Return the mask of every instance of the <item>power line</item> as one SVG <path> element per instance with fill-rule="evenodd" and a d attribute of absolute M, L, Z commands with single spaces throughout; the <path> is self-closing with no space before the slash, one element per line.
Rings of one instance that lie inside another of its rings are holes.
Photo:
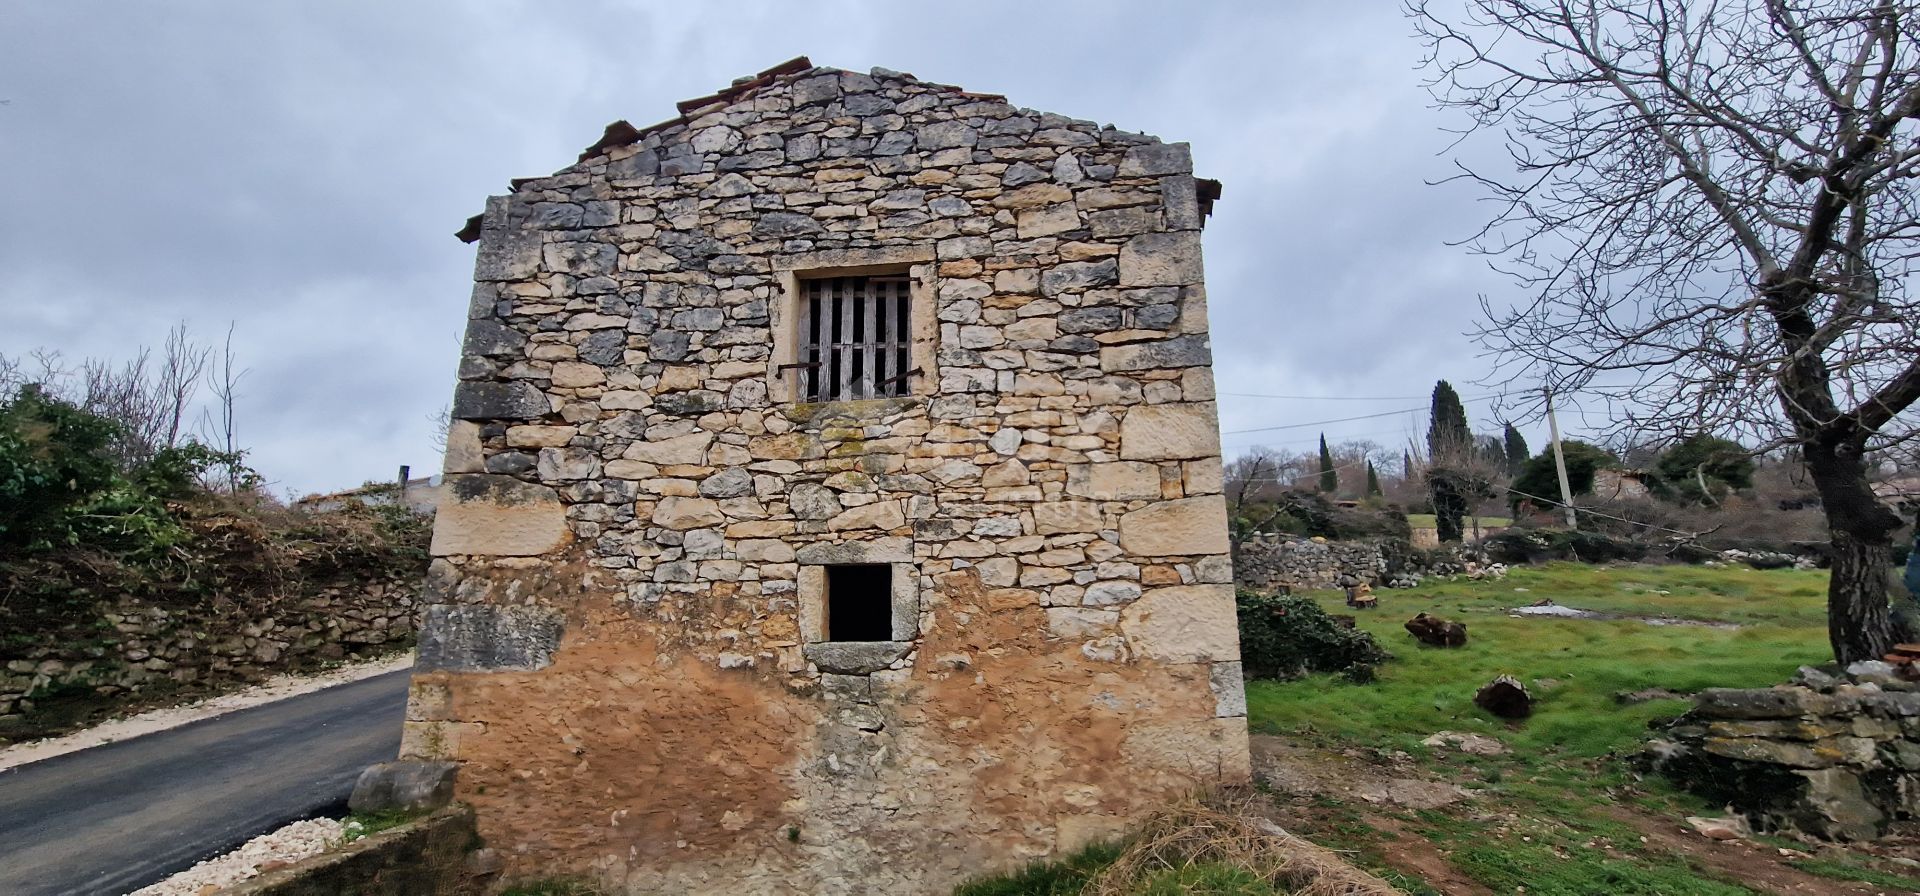
<path fill-rule="evenodd" d="M 1334 419 L 1222 432 L 1224 435 L 1233 435 L 1313 427 L 1322 425 L 1393 416 L 1423 410 L 1422 408 L 1416 407 L 1385 412 Z"/>
<path fill-rule="evenodd" d="M 1426 399 L 1431 397 L 1426 395 L 1364 396 L 1290 395 L 1257 393 L 1219 392 L 1218 395 L 1238 397 L 1296 400 L 1351 401 L 1404 400 Z M 1481 400 L 1498 396 L 1493 394 L 1460 399 L 1464 401 Z"/>
<path fill-rule="evenodd" d="M 1391 411 L 1334 419 L 1230 431 L 1224 431 L 1221 435 L 1234 435 L 1303 428 L 1335 423 L 1350 422 L 1359 420 L 1374 419 L 1427 410 L 1425 405 Z M 1463 404 L 1469 401 L 1480 401 L 1498 397 L 1498 395 L 1485 395 L 1461 400 Z"/>

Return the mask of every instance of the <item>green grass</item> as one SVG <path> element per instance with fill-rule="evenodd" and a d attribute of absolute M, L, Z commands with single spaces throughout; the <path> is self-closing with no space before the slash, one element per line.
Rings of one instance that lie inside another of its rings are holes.
<path fill-rule="evenodd" d="M 1637 830 L 1607 815 L 1609 804 L 1628 799 L 1665 816 L 1717 811 L 1656 781 L 1637 781 L 1623 760 L 1649 738 L 1648 722 L 1684 712 L 1687 701 L 1665 700 L 1622 706 L 1614 694 L 1660 687 L 1685 694 L 1712 686 L 1763 687 L 1784 681 L 1798 665 L 1829 661 L 1824 614 L 1825 572 L 1811 571 L 1557 563 L 1516 569 L 1503 580 L 1434 582 L 1406 591 L 1382 590 L 1378 611 L 1358 613 L 1358 624 L 1396 654 L 1372 684 L 1358 685 L 1327 675 L 1297 681 L 1248 683 L 1249 719 L 1254 730 L 1288 735 L 1297 742 L 1342 750 L 1407 751 L 1432 773 L 1480 790 L 1481 797 L 1450 809 L 1402 818 L 1402 825 L 1446 850 L 1455 868 L 1499 892 L 1539 894 L 1650 893 L 1708 896 L 1751 892 L 1640 841 Z M 1525 681 L 1536 699 L 1534 716 L 1517 724 L 1493 717 L 1471 704 L 1476 688 L 1500 673 Z M 1735 623 L 1739 628 L 1647 624 L 1634 619 L 1514 618 L 1506 611 L 1546 597 L 1562 605 L 1605 613 Z M 1422 611 L 1467 623 L 1470 643 L 1463 649 L 1424 648 L 1406 634 L 1401 623 Z M 1473 732 L 1500 739 L 1513 753 L 1481 758 L 1427 748 L 1419 741 L 1440 730 Z M 1318 840 L 1368 856 L 1391 848 L 1350 820 L 1312 832 Z M 1339 593 L 1313 595 L 1330 612 L 1347 613 Z M 1830 868 L 1848 880 L 1870 880 L 1871 868 Z"/>
<path fill-rule="evenodd" d="M 1407 591 L 1382 591 L 1380 609 L 1359 614 L 1359 624 L 1395 653 L 1397 659 L 1380 667 L 1378 683 L 1359 686 L 1329 675 L 1296 682 L 1253 682 L 1248 687 L 1250 716 L 1255 729 L 1420 751 L 1419 740 L 1439 730 L 1471 731 L 1496 737 L 1523 754 L 1591 758 L 1634 748 L 1646 735 L 1646 722 L 1685 710 L 1685 702 L 1671 700 L 1621 707 L 1614 694 L 1658 687 L 1684 693 L 1712 686 L 1766 686 L 1783 680 L 1799 664 L 1817 664 L 1829 658 L 1820 604 L 1824 573 L 1678 567 L 1597 567 L 1562 563 L 1516 570 L 1502 581 L 1446 582 Z M 1686 626 L 1653 626 L 1640 621 L 1510 617 L 1505 611 L 1544 597 L 1584 610 L 1739 621 L 1739 630 Z M 1535 716 L 1524 724 L 1509 724 L 1478 709 L 1470 700 L 1479 686 L 1500 673 L 1525 681 L 1536 698 Z M 1469 645 L 1462 649 L 1426 648 L 1414 642 L 1400 624 L 1422 610 L 1468 624 Z M 1316 596 L 1328 612 L 1347 613 L 1338 594 Z"/>
<path fill-rule="evenodd" d="M 1437 522 L 1434 514 L 1406 514 L 1410 526 L 1417 528 L 1437 528 Z M 1512 519 L 1505 517 L 1483 516 L 1478 519 L 1482 528 L 1504 528 L 1512 525 Z M 1464 517 L 1462 525 L 1470 531 L 1472 526 L 1472 517 Z"/>
<path fill-rule="evenodd" d="M 984 877 L 964 884 L 955 890 L 955 896 L 1076 896 L 1092 878 L 1118 858 L 1122 850 L 1120 846 L 1108 844 L 1096 844 L 1059 860 L 1033 863 L 1020 871 Z"/>
<path fill-rule="evenodd" d="M 1880 871 L 1856 862 L 1827 858 L 1818 858 L 1793 861 L 1790 865 L 1812 874 L 1841 880 L 1866 882 L 1874 885 L 1912 892 L 1920 892 L 1920 878 Z"/>
<path fill-rule="evenodd" d="M 429 813 L 422 811 L 396 810 L 372 812 L 356 812 L 350 815 L 343 822 L 345 842 L 350 842 L 397 827 L 424 816 Z"/>

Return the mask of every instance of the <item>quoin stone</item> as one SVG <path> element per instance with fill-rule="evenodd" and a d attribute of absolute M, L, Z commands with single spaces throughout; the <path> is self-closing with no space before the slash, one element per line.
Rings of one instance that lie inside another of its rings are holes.
<path fill-rule="evenodd" d="M 1193 177 L 1189 148 L 879 69 L 859 75 L 798 59 L 679 105 L 679 117 L 644 129 L 616 122 L 569 167 L 518 182 L 460 231 L 479 250 L 446 462 L 451 489 L 437 522 L 426 619 L 400 760 L 450 781 L 513 878 L 584 876 L 610 892 L 944 893 L 969 876 L 1014 868 L 1110 837 L 1182 793 L 1248 779 L 1248 755 L 1199 232 L 1220 185 Z"/>

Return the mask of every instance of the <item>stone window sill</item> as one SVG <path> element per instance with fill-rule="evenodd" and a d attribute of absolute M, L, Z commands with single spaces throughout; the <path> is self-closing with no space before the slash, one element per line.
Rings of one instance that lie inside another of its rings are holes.
<path fill-rule="evenodd" d="M 848 642 L 820 642 L 804 644 L 803 651 L 805 658 L 824 672 L 843 674 L 865 674 L 885 670 L 905 656 L 913 647 L 912 641 L 890 641 Z"/>

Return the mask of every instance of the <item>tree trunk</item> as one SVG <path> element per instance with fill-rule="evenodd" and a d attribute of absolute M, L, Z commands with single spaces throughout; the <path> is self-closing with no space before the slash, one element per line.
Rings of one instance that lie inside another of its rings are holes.
<path fill-rule="evenodd" d="M 1829 638 L 1835 657 L 1843 666 L 1856 661 L 1881 659 L 1895 643 L 1895 624 L 1889 608 L 1889 574 L 1891 537 L 1902 521 L 1871 492 L 1858 444 L 1822 440 L 1807 446 L 1806 461 L 1811 478 L 1819 491 L 1830 530 L 1832 561 L 1828 596 Z"/>

